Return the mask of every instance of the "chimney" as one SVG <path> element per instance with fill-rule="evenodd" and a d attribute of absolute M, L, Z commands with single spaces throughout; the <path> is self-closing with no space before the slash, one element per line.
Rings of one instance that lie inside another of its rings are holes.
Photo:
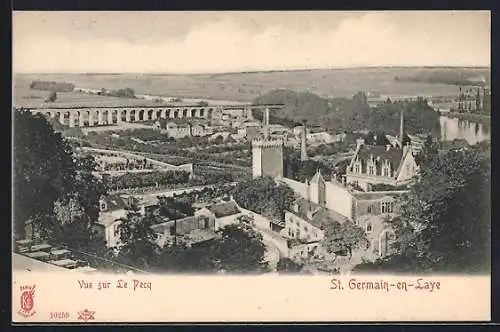
<path fill-rule="evenodd" d="M 399 142 L 401 147 L 403 147 L 403 143 L 404 127 L 404 108 L 401 109 L 400 121 L 400 125 Z"/>
<path fill-rule="evenodd" d="M 266 107 L 264 111 L 263 117 L 264 127 L 264 133 L 265 139 L 268 139 L 270 135 L 269 128 L 269 108 Z"/>
<path fill-rule="evenodd" d="M 304 161 L 308 159 L 307 150 L 307 136 L 306 138 L 307 133 L 306 120 L 304 120 L 303 123 L 302 127 L 301 140 L 301 161 Z"/>
<path fill-rule="evenodd" d="M 356 140 L 356 144 L 357 144 L 356 150 L 359 150 L 362 145 L 364 145 L 364 143 L 365 143 L 363 138 L 360 138 Z"/>

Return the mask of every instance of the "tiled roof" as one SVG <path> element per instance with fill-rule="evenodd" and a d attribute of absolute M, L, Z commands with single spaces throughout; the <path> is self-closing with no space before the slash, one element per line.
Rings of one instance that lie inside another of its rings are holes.
<path fill-rule="evenodd" d="M 300 198 L 296 202 L 298 206 L 298 211 L 290 211 L 290 212 L 307 221 L 316 227 L 321 228 L 323 224 L 327 219 L 328 217 L 332 219 L 341 223 L 345 222 L 349 220 L 348 218 L 338 213 L 329 210 L 317 204 L 308 201 L 304 199 Z M 308 216 L 308 211 L 312 211 L 314 212 L 311 219 Z"/>
<path fill-rule="evenodd" d="M 220 218 L 240 213 L 241 212 L 235 203 L 231 201 L 228 202 L 220 203 L 213 206 L 208 209 L 214 214 L 216 218 Z"/>

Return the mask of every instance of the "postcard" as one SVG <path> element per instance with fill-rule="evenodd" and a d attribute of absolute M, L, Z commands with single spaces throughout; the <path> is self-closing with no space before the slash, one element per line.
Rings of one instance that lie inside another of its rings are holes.
<path fill-rule="evenodd" d="M 18 324 L 102 323 L 405 322 L 490 321 L 491 245 L 491 34 L 490 11 L 242 12 L 97 12 L 19 11 L 13 13 L 13 151 L 12 322 Z"/>

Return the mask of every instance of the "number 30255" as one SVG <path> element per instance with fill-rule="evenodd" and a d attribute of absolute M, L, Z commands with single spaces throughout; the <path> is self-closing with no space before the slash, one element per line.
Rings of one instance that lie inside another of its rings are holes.
<path fill-rule="evenodd" d="M 66 319 L 70 317 L 70 316 L 69 312 L 50 312 L 50 319 Z"/>

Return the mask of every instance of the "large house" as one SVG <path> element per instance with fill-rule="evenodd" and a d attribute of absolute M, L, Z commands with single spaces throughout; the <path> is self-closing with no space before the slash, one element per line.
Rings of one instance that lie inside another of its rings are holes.
<path fill-rule="evenodd" d="M 383 184 L 396 187 L 410 184 L 414 178 L 418 173 L 418 166 L 416 163 L 411 145 L 407 145 L 402 148 L 387 145 L 386 147 L 378 146 L 365 145 L 363 139 L 357 140 L 357 148 L 346 171 L 345 179 L 347 184 L 352 184 L 358 186 L 365 191 L 370 191 L 372 186 L 376 184 Z"/>
<path fill-rule="evenodd" d="M 217 230 L 225 226 L 238 222 L 238 218 L 243 215 L 243 213 L 235 201 L 231 199 L 231 200 L 213 205 L 209 207 L 204 207 L 195 212 L 195 216 L 203 216 L 208 217 L 211 223 L 213 222 L 215 230 Z"/>
<path fill-rule="evenodd" d="M 99 204 L 100 211 L 98 221 L 94 224 L 93 228 L 105 241 L 107 247 L 116 247 L 120 241 L 118 230 L 118 226 L 121 224 L 121 220 L 127 216 L 127 212 L 132 206 L 136 204 L 136 200 L 132 196 L 122 195 L 122 196 L 115 194 L 101 197 Z"/>

